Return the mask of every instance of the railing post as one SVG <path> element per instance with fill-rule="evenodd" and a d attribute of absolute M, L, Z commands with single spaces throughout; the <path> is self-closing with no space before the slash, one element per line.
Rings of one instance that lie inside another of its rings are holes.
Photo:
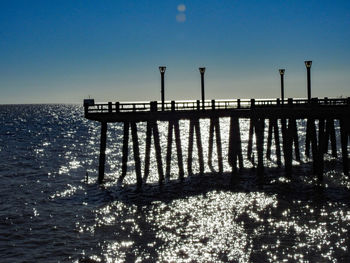
<path fill-rule="evenodd" d="M 108 112 L 111 113 L 112 113 L 112 102 L 108 102 Z"/>
<path fill-rule="evenodd" d="M 328 104 L 329 100 L 328 102 L 328 97 L 324 97 L 324 104 Z"/>
<path fill-rule="evenodd" d="M 215 110 L 215 100 L 211 100 L 211 105 L 212 103 L 211 107 L 212 105 L 212 110 Z"/>
<path fill-rule="evenodd" d="M 241 100 L 239 99 L 237 99 L 237 108 L 240 109 L 241 107 Z"/>
<path fill-rule="evenodd" d="M 171 111 L 175 111 L 175 101 L 171 101 Z"/>
<path fill-rule="evenodd" d="M 278 107 L 280 104 L 280 100 L 281 99 L 277 98 L 277 103 Z"/>
<path fill-rule="evenodd" d="M 157 101 L 151 101 L 150 104 L 151 110 L 152 112 L 156 112 L 157 110 Z"/>
<path fill-rule="evenodd" d="M 197 110 L 200 110 L 200 100 L 198 100 L 196 101 L 197 105 Z"/>
<path fill-rule="evenodd" d="M 288 105 L 291 106 L 293 105 L 293 98 L 288 98 Z"/>
<path fill-rule="evenodd" d="M 253 108 L 255 107 L 255 99 L 251 99 L 250 103 L 251 101 L 251 103 L 250 107 Z"/>
<path fill-rule="evenodd" d="M 121 103 L 117 102 L 115 103 L 116 111 L 117 112 L 119 112 L 120 108 L 119 110 L 120 104 Z"/>
<path fill-rule="evenodd" d="M 347 100 L 347 104 L 350 105 L 350 97 L 348 97 Z"/>

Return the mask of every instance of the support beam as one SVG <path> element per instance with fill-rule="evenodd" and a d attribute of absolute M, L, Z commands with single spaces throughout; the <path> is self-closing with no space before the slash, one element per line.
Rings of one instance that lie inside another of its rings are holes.
<path fill-rule="evenodd" d="M 139 144 L 138 139 L 136 122 L 131 122 L 131 127 L 133 146 L 133 150 L 135 163 L 135 167 L 137 183 L 137 187 L 138 189 L 141 188 L 142 184 L 141 165 L 139 151 Z"/>
<path fill-rule="evenodd" d="M 310 138 L 312 151 L 313 165 L 313 170 L 314 174 L 317 174 L 317 169 L 318 169 L 317 165 L 318 159 L 317 161 L 318 153 L 318 145 L 316 129 L 315 124 L 315 120 L 313 119 L 311 120 L 310 118 Z"/>
<path fill-rule="evenodd" d="M 180 135 L 179 126 L 179 121 L 177 120 L 171 120 L 170 122 L 169 120 L 168 131 L 167 151 L 166 168 L 166 179 L 169 180 L 170 178 L 171 163 L 172 149 L 173 134 L 173 130 L 175 130 L 175 140 L 177 152 L 178 165 L 179 171 L 179 180 L 183 180 L 184 176 L 184 172 L 182 156 L 182 152 Z"/>
<path fill-rule="evenodd" d="M 179 179 L 183 181 L 184 175 L 183 159 L 182 152 L 181 142 L 179 126 L 179 121 L 177 120 L 175 121 L 174 121 L 175 139 L 177 151 L 178 164 L 179 168 Z"/>
<path fill-rule="evenodd" d="M 337 158 L 337 153 L 336 136 L 335 131 L 334 120 L 330 118 L 326 119 L 326 127 L 325 138 L 326 136 L 325 143 L 324 152 L 327 153 L 328 153 L 328 143 L 330 140 L 332 156 L 336 158 Z"/>
<path fill-rule="evenodd" d="M 146 137 L 145 154 L 145 161 L 144 174 L 143 183 L 147 183 L 146 182 L 149 174 L 150 160 L 151 140 L 152 132 L 152 128 L 150 122 L 147 122 L 146 127 Z"/>
<path fill-rule="evenodd" d="M 169 180 L 170 178 L 171 159 L 172 151 L 172 144 L 173 130 L 174 124 L 172 120 L 170 120 L 168 124 L 168 130 L 167 147 L 166 165 L 166 179 Z"/>
<path fill-rule="evenodd" d="M 188 157 L 187 164 L 188 174 L 190 175 L 194 174 L 192 172 L 192 161 L 193 161 L 192 157 L 193 153 L 193 149 L 194 131 L 196 132 L 196 138 L 198 154 L 200 173 L 201 174 L 205 173 L 204 172 L 204 171 L 203 150 L 201 140 L 201 135 L 200 130 L 199 119 L 191 119 L 190 122 L 189 127 L 190 125 L 189 136 Z"/>
<path fill-rule="evenodd" d="M 129 133 L 129 122 L 124 122 L 123 142 L 123 148 L 122 153 L 123 151 L 122 160 L 122 173 L 120 177 L 118 179 L 118 184 L 121 184 L 125 177 L 127 172 L 128 151 Z"/>
<path fill-rule="evenodd" d="M 202 145 L 201 138 L 200 128 L 199 119 L 196 119 L 194 123 L 196 135 L 197 147 L 198 151 L 199 165 L 200 170 L 200 174 L 203 175 L 204 171 L 204 166 L 203 153 L 203 149 Z"/>
<path fill-rule="evenodd" d="M 163 164 L 162 163 L 161 150 L 160 143 L 158 126 L 156 121 L 149 121 L 148 123 L 147 121 L 146 136 L 146 140 L 145 165 L 143 182 L 146 182 L 147 179 L 149 174 L 150 158 L 151 140 L 152 134 L 153 132 L 153 137 L 154 141 L 155 149 L 157 164 L 159 179 L 159 183 L 162 183 L 164 180 Z"/>
<path fill-rule="evenodd" d="M 317 168 L 316 171 L 315 171 L 319 181 L 322 181 L 323 179 L 324 167 L 324 157 L 325 139 L 326 139 L 325 134 L 325 120 L 321 118 L 322 119 L 319 119 L 318 139 L 319 145 L 318 143 L 317 159 L 316 157 L 317 164 L 315 167 Z"/>
<path fill-rule="evenodd" d="M 275 143 L 276 152 L 277 162 L 278 167 L 282 166 L 281 165 L 281 152 L 280 147 L 279 130 L 277 120 L 276 118 L 270 118 L 269 121 L 267 144 L 266 158 L 270 160 L 271 160 L 271 151 L 272 141 L 272 137 L 274 137 Z"/>
<path fill-rule="evenodd" d="M 272 140 L 273 126 L 273 122 L 276 120 L 272 119 L 269 119 L 268 133 L 267 144 L 266 158 L 269 160 L 271 160 L 271 150 Z"/>
<path fill-rule="evenodd" d="M 280 145 L 279 130 L 277 120 L 276 118 L 275 121 L 273 123 L 274 136 L 276 151 L 277 163 L 278 167 L 281 167 L 281 150 Z"/>
<path fill-rule="evenodd" d="M 341 139 L 342 157 L 343 167 L 343 171 L 345 175 L 349 175 L 349 170 L 348 151 L 348 146 L 349 134 L 349 130 L 348 119 L 343 118 L 341 119 L 340 120 L 340 125 Z"/>
<path fill-rule="evenodd" d="M 230 133 L 229 142 L 228 159 L 230 166 L 231 164 L 232 170 L 232 175 L 238 174 L 237 173 L 237 161 L 238 159 L 239 167 L 243 169 L 243 161 L 242 150 L 240 134 L 239 119 L 235 116 L 231 116 L 230 121 Z"/>
<path fill-rule="evenodd" d="M 105 122 L 101 122 L 101 133 L 100 148 L 99 167 L 99 171 L 98 182 L 99 184 L 103 183 L 105 170 L 105 156 L 106 146 L 107 128 L 107 123 Z"/>
<path fill-rule="evenodd" d="M 212 158 L 213 152 L 213 147 L 214 131 L 215 133 L 216 141 L 216 145 L 218 161 L 219 173 L 223 173 L 223 168 L 222 153 L 221 138 L 220 129 L 219 118 L 214 117 L 210 119 L 209 141 L 209 148 L 208 163 L 209 167 L 213 170 Z"/>
<path fill-rule="evenodd" d="M 154 121 L 153 123 L 152 121 L 154 140 L 155 148 L 157 164 L 158 171 L 159 177 L 159 183 L 162 183 L 164 180 L 164 175 L 162 162 L 161 153 L 160 140 L 158 126 L 156 121 Z"/>
<path fill-rule="evenodd" d="M 290 122 L 292 135 L 292 139 L 294 144 L 295 160 L 299 162 L 301 162 L 299 146 L 299 141 L 297 128 L 296 119 L 294 118 L 290 118 L 289 120 Z"/>
<path fill-rule="evenodd" d="M 248 145 L 247 152 L 247 156 L 248 160 L 252 161 L 252 150 L 253 140 L 254 126 L 255 122 L 253 118 L 251 118 L 250 121 L 249 132 Z"/>
<path fill-rule="evenodd" d="M 286 176 L 289 177 L 291 177 L 292 171 L 292 139 L 293 141 L 292 134 L 292 129 L 290 129 L 290 125 L 287 126 L 287 120 L 285 119 L 281 119 L 282 132 L 283 142 L 283 146 L 284 160 Z"/>
<path fill-rule="evenodd" d="M 264 160 L 263 156 L 264 142 L 264 129 L 265 121 L 262 117 L 261 119 L 256 119 L 255 130 L 256 137 L 257 153 L 258 157 L 257 174 L 258 175 L 260 179 L 264 179 L 262 177 L 264 173 Z"/>
<path fill-rule="evenodd" d="M 216 132 L 216 143 L 217 153 L 218 159 L 219 173 L 223 173 L 223 166 L 222 149 L 221 138 L 220 127 L 220 123 L 219 118 L 216 118 L 215 121 L 215 125 L 214 125 Z"/>

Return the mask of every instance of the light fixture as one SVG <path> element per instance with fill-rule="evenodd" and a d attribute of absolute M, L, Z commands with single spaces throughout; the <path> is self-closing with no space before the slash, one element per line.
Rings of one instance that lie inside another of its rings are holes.
<path fill-rule="evenodd" d="M 311 68 L 312 62 L 313 61 L 305 61 L 305 64 L 306 68 Z"/>
<path fill-rule="evenodd" d="M 166 69 L 166 67 L 164 66 L 159 66 L 160 73 L 164 73 Z"/>

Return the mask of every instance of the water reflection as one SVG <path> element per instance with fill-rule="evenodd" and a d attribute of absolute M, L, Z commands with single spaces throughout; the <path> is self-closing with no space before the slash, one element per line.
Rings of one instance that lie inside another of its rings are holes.
<path fill-rule="evenodd" d="M 151 153 L 150 177 L 142 192 L 135 192 L 135 177 L 131 141 L 128 172 L 123 185 L 117 187 L 116 182 L 121 173 L 122 125 L 116 124 L 109 125 L 106 173 L 106 184 L 102 187 L 95 184 L 97 175 L 100 128 L 98 124 L 84 120 L 82 108 L 78 106 L 58 105 L 42 106 L 23 106 L 3 107 L 0 112 L 0 118 L 3 124 L 0 128 L 0 186 L 0 245 L 3 258 L 9 262 L 23 261 L 102 262 L 296 262 L 349 262 L 350 183 L 349 178 L 343 175 L 339 160 L 326 155 L 324 183 L 317 185 L 317 179 L 310 173 L 312 167 L 302 155 L 303 163 L 293 168 L 294 174 L 292 178 L 285 178 L 283 169 L 277 167 L 275 161 L 263 160 L 267 165 L 264 181 L 259 184 L 251 163 L 245 160 L 245 167 L 232 185 L 229 172 L 219 175 L 211 172 L 209 165 L 205 162 L 205 175 L 200 177 L 196 150 L 194 146 L 194 175 L 189 177 L 186 173 L 184 182 L 177 181 L 176 153 L 172 161 L 171 180 L 159 188 L 154 148 Z M 227 163 L 228 118 L 220 120 L 225 172 L 231 169 Z M 187 156 L 189 122 L 180 121 L 184 161 Z M 204 155 L 207 157 L 209 121 L 202 121 L 201 126 Z M 165 158 L 167 123 L 159 122 L 164 164 Z M 138 124 L 141 156 L 145 150 L 145 123 Z M 247 142 L 248 120 L 241 120 L 241 131 L 243 147 Z M 301 120 L 299 128 L 299 138 L 303 143 L 305 130 Z M 213 160 L 214 168 L 218 169 L 215 154 Z M 89 182 L 84 181 L 88 171 Z M 246 147 L 242 152 L 246 157 Z"/>

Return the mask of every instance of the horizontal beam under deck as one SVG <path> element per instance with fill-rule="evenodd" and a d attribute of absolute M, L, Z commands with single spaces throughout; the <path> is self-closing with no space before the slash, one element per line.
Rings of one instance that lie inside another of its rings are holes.
<path fill-rule="evenodd" d="M 301 106 L 294 106 L 290 107 L 286 106 L 263 107 L 259 107 L 247 109 L 224 109 L 202 110 L 188 110 L 166 111 L 123 112 L 101 113 L 92 113 L 88 112 L 84 114 L 86 119 L 102 122 L 129 122 L 158 121 L 181 120 L 185 120 L 201 118 L 211 118 L 215 117 L 217 118 L 226 117 L 249 118 L 261 118 L 268 119 L 272 118 L 281 119 L 286 118 L 305 119 L 310 118 L 315 119 L 330 118 L 335 119 L 350 118 L 350 105 L 312 106 L 303 105 Z"/>

